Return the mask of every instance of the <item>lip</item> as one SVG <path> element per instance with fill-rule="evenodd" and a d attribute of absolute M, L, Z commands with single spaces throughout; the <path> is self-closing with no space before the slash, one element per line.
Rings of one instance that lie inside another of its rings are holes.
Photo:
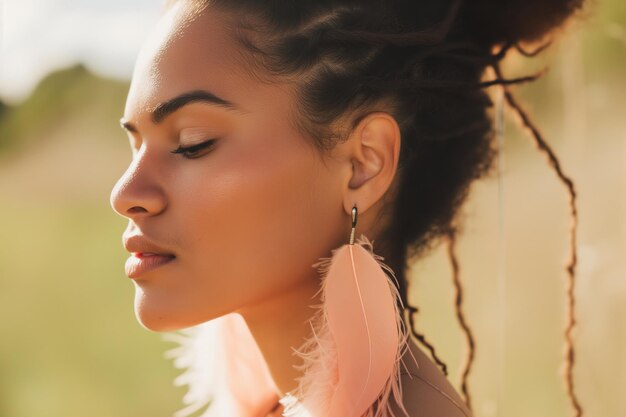
<path fill-rule="evenodd" d="M 126 250 L 130 253 L 140 253 L 142 254 L 149 253 L 166 256 L 175 256 L 175 254 L 167 249 L 158 245 L 149 239 L 144 235 L 134 234 L 136 235 L 123 235 L 123 243 Z"/>
<path fill-rule="evenodd" d="M 125 266 L 125 271 L 128 277 L 133 278 L 137 278 L 146 273 L 170 262 L 176 259 L 176 255 L 171 251 L 155 243 L 144 235 L 138 234 L 133 235 L 123 235 L 123 243 L 126 250 L 132 254 L 126 261 Z"/>
<path fill-rule="evenodd" d="M 162 255 L 156 254 L 152 255 L 141 253 L 134 253 L 126 260 L 125 267 L 125 272 L 129 278 L 138 278 L 146 273 L 169 263 L 176 259 L 176 257 L 172 255 Z"/>

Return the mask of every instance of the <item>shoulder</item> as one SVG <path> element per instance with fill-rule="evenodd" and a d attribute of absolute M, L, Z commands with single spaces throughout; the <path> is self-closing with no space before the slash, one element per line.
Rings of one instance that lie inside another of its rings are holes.
<path fill-rule="evenodd" d="M 400 364 L 402 401 L 409 417 L 473 417 L 463 399 L 440 369 L 411 339 L 403 359 L 404 365 Z M 390 404 L 394 417 L 402 417 L 407 415 L 397 403 L 392 399 Z"/>

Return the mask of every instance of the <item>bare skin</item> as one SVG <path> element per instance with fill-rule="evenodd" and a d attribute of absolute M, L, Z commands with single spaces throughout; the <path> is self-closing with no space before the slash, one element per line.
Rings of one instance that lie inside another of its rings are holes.
<path fill-rule="evenodd" d="M 116 212 L 129 220 L 125 234 L 141 234 L 177 257 L 174 261 L 135 278 L 135 314 L 143 327 L 155 331 L 171 331 L 199 324 L 232 312 L 242 314 L 269 367 L 279 397 L 296 388 L 296 358 L 290 353 L 309 335 L 312 310 L 320 278 L 312 264 L 349 240 L 351 206 L 356 204 L 359 210 L 358 232 L 374 239 L 383 225 L 374 220 L 393 187 L 400 149 L 400 131 L 394 118 L 385 112 L 371 112 L 331 154 L 319 157 L 309 140 L 298 133 L 288 121 L 294 106 L 293 90 L 285 84 L 262 84 L 243 70 L 240 47 L 229 36 L 224 15 L 210 9 L 197 16 L 179 2 L 165 13 L 144 44 L 137 60 L 123 116 L 134 158 L 111 192 L 111 205 Z M 150 116 L 155 106 L 182 94 L 203 89 L 237 105 L 234 110 L 203 101 L 190 101 L 156 123 Z M 192 160 L 170 152 L 177 147 L 200 143 L 209 138 L 218 138 L 210 147 L 199 151 Z M 408 382 L 411 390 L 421 390 L 423 386 Z M 416 403 L 413 416 L 422 407 Z"/>

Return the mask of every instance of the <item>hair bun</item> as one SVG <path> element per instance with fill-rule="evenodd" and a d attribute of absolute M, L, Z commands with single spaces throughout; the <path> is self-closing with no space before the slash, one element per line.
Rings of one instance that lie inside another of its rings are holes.
<path fill-rule="evenodd" d="M 538 40 L 555 28 L 559 26 L 584 5 L 584 0 L 475 0 L 471 2 L 466 1 L 462 6 L 462 18 L 466 27 L 466 34 L 481 43 L 490 45 L 510 42 L 515 43 L 522 41 L 534 41 Z"/>

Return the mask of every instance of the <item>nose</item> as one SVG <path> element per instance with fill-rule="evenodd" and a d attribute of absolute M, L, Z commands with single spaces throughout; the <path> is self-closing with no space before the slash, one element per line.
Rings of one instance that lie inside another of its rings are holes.
<path fill-rule="evenodd" d="M 166 200 L 163 188 L 155 174 L 154 167 L 149 167 L 149 162 L 145 157 L 138 154 L 133 160 L 125 172 L 118 180 L 111 191 L 110 198 L 110 204 L 114 211 L 124 217 L 135 220 L 141 217 L 146 217 L 155 215 L 160 213 L 166 208 Z"/>

